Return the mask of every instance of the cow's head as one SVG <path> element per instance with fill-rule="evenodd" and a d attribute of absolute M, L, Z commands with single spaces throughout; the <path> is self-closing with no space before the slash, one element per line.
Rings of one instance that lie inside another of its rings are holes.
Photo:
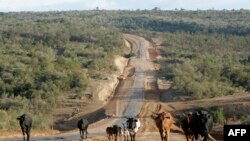
<path fill-rule="evenodd" d="M 200 125 L 201 131 L 202 134 L 206 134 L 210 131 L 212 127 L 211 127 L 213 123 L 213 119 L 211 115 L 206 111 L 198 111 L 197 113 L 198 117 L 198 121 Z"/>
<path fill-rule="evenodd" d="M 136 122 L 138 122 L 138 119 L 134 118 L 127 118 L 127 125 L 128 129 L 132 129 L 136 128 Z"/>
<path fill-rule="evenodd" d="M 24 114 L 22 115 L 18 117 L 17 116 L 17 120 L 21 121 L 19 122 L 24 121 L 26 115 Z"/>
<path fill-rule="evenodd" d="M 171 114 L 166 112 L 158 113 L 153 112 L 152 118 L 156 120 L 158 119 L 162 120 L 166 119 L 170 119 L 172 117 Z"/>
<path fill-rule="evenodd" d="M 183 118 L 184 116 L 183 121 L 186 121 L 189 125 L 190 123 L 192 118 L 192 114 L 194 113 L 191 112 L 187 112 L 189 113 L 183 113 Z"/>

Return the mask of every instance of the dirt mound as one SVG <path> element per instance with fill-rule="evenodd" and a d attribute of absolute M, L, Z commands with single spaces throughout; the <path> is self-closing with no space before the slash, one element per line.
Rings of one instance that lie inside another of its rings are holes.
<path fill-rule="evenodd" d="M 117 55 L 116 54 L 114 62 L 117 68 L 119 73 L 122 74 L 124 70 L 124 69 L 127 65 L 128 63 L 128 59 L 127 59 L 124 57 Z"/>

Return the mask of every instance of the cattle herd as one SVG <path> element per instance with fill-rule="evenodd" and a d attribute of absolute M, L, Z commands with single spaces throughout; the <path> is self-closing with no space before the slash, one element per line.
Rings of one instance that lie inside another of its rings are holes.
<path fill-rule="evenodd" d="M 181 121 L 181 127 L 186 137 L 187 141 L 191 140 L 192 141 L 197 140 L 202 141 L 206 141 L 209 139 L 215 141 L 215 139 L 210 135 L 213 125 L 213 118 L 207 111 L 201 110 L 199 111 L 191 112 L 184 114 L 184 115 Z M 126 121 L 120 126 L 115 124 L 115 125 L 106 128 L 106 133 L 108 141 L 115 141 L 123 139 L 125 141 L 135 141 L 136 134 L 141 127 L 141 123 L 138 117 L 126 117 Z M 171 113 L 165 112 L 159 113 L 153 113 L 152 118 L 153 118 L 158 129 L 160 134 L 161 141 L 169 141 L 170 131 L 174 123 L 174 119 Z M 30 139 L 30 132 L 32 125 L 32 118 L 25 114 L 24 114 L 16 118 L 20 121 L 19 122 L 23 135 L 23 140 L 25 141 L 25 133 L 27 137 L 27 141 L 31 140 Z M 88 130 L 89 123 L 87 119 L 80 119 L 77 124 L 80 132 L 80 138 L 86 139 L 88 134 L 87 128 Z"/>
<path fill-rule="evenodd" d="M 110 127 L 108 127 L 106 128 L 106 132 L 108 140 L 113 140 L 117 141 L 119 136 L 119 138 L 123 137 L 124 141 L 129 141 L 129 138 L 131 141 L 135 141 L 135 137 L 137 132 L 139 129 L 141 125 L 140 121 L 139 119 L 134 117 L 133 118 L 129 117 L 131 118 L 126 117 L 127 119 L 127 121 L 121 125 L 124 127 L 117 126 L 119 125 L 114 125 Z"/>

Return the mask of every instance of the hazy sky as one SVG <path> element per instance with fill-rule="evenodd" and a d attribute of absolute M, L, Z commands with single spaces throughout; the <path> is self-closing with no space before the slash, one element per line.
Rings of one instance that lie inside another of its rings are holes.
<path fill-rule="evenodd" d="M 39 11 L 62 10 L 86 10 L 93 9 L 97 7 L 101 9 L 127 9 L 131 10 L 142 9 L 153 9 L 154 7 L 158 7 L 164 10 L 171 10 L 176 8 L 180 9 L 181 8 L 194 10 L 199 9 L 238 9 L 242 8 L 246 9 L 250 9 L 250 0 L 0 0 L 0 12 L 17 11 Z"/>

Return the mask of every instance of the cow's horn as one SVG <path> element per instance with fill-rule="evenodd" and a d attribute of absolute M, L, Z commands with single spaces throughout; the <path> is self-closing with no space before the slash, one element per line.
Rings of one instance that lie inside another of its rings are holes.
<path fill-rule="evenodd" d="M 153 114 L 159 115 L 160 114 L 152 111 Z"/>
<path fill-rule="evenodd" d="M 216 141 L 216 139 L 215 139 L 209 134 L 208 133 L 208 138 L 212 140 L 212 141 Z"/>

